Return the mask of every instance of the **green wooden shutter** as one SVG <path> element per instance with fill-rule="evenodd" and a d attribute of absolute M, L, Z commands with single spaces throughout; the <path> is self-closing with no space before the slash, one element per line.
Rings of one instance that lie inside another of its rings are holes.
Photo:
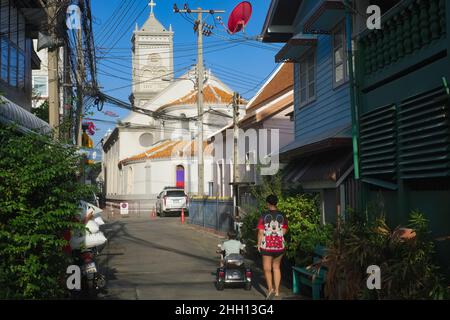
<path fill-rule="evenodd" d="M 395 105 L 387 105 L 374 110 L 361 116 L 360 121 L 360 135 L 361 167 L 361 173 L 363 177 L 377 178 L 391 181 L 395 179 L 396 171 L 396 133 L 395 126 L 396 110 Z"/>
<path fill-rule="evenodd" d="M 450 123 L 449 118 L 450 114 L 449 101 L 448 97 L 443 89 L 438 89 L 411 98 L 404 101 L 400 104 L 399 115 L 399 153 L 400 177 L 403 179 L 411 179 L 441 177 L 450 176 Z"/>

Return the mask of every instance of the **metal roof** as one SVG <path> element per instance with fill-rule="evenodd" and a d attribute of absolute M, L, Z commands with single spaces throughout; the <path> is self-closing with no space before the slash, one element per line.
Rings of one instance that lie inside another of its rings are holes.
<path fill-rule="evenodd" d="M 19 130 L 25 132 L 33 131 L 42 134 L 50 134 L 52 130 L 49 124 L 18 105 L 14 103 L 8 99 L 4 97 L 0 97 L 0 122 L 7 124 L 16 124 Z"/>

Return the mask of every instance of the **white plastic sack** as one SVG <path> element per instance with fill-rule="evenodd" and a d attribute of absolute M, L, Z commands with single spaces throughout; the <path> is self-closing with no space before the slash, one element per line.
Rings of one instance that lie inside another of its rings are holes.
<path fill-rule="evenodd" d="M 98 232 L 94 234 L 87 234 L 82 236 L 78 235 L 73 235 L 70 241 L 70 245 L 72 249 L 79 249 L 83 248 L 87 249 L 103 245 L 108 241 L 102 232 Z"/>
<path fill-rule="evenodd" d="M 86 227 L 92 235 L 100 231 L 99 226 L 95 221 L 91 220 L 89 220 L 86 225 Z"/>
<path fill-rule="evenodd" d="M 101 215 L 103 211 L 104 210 L 102 210 L 94 205 L 85 201 L 81 200 L 80 201 L 79 205 L 80 211 L 80 216 L 83 221 L 84 219 L 88 213 L 88 212 L 92 213 L 94 217 L 102 216 Z"/>
<path fill-rule="evenodd" d="M 100 226 L 104 225 L 105 223 L 101 216 L 96 217 L 94 219 L 95 223 L 96 223 Z"/>
<path fill-rule="evenodd" d="M 107 239 L 102 232 L 98 232 L 94 234 L 88 234 L 85 236 L 85 240 L 84 243 L 86 248 L 90 248 L 100 246 L 106 243 L 107 241 Z"/>

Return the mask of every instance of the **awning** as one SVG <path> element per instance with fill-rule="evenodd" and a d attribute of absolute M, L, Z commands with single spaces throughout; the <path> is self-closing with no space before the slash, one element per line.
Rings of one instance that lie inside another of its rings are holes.
<path fill-rule="evenodd" d="M 307 19 L 304 26 L 304 33 L 325 34 L 329 34 L 334 27 L 344 18 L 345 6 L 342 0 L 320 0 Z"/>
<path fill-rule="evenodd" d="M 351 146 L 351 125 L 342 125 L 344 126 L 335 127 L 317 134 L 301 137 L 297 139 L 292 143 L 282 148 L 279 153 L 282 159 L 287 160 L 303 156 L 307 156 L 314 153 L 322 152 L 326 150 L 335 149 L 341 147 Z"/>
<path fill-rule="evenodd" d="M 23 132 L 29 132 L 31 131 L 46 135 L 51 133 L 52 130 L 48 123 L 44 121 L 39 118 L 18 105 L 12 102 L 8 99 L 4 97 L 0 97 L 0 123 L 9 124 L 16 124 L 19 130 Z"/>
<path fill-rule="evenodd" d="M 265 21 L 262 32 L 262 36 L 263 42 L 286 42 L 293 36 L 294 30 L 294 24 L 298 11 L 304 0 L 272 0 Z"/>
<path fill-rule="evenodd" d="M 301 34 L 297 34 L 287 42 L 285 46 L 279 51 L 275 57 L 276 63 L 285 62 L 298 62 L 301 57 L 311 48 L 317 46 L 317 35 Z"/>
<path fill-rule="evenodd" d="M 282 178 L 283 182 L 291 184 L 298 184 L 314 182 L 326 182 L 334 184 L 334 185 L 348 174 L 353 164 L 352 151 L 347 149 L 343 149 L 335 152 L 326 152 L 299 160 L 294 160 L 286 167 L 284 176 Z"/>

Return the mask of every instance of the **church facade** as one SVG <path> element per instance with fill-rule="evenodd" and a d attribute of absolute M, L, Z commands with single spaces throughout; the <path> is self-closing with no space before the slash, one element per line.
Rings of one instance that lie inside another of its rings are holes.
<path fill-rule="evenodd" d="M 200 130 L 197 103 L 196 68 L 187 69 L 186 73 L 176 78 L 173 74 L 173 30 L 165 29 L 152 12 L 143 27 L 134 31 L 133 38 L 133 86 L 131 99 L 135 106 L 149 112 L 130 112 L 103 141 L 103 175 L 107 204 L 117 207 L 120 202 L 128 202 L 131 212 L 150 212 L 153 208 L 157 195 L 167 186 L 183 187 L 186 193 L 193 195 L 198 193 L 198 166 L 197 159 L 199 142 L 198 135 Z M 231 105 L 233 97 L 233 91 L 211 72 L 207 71 L 203 90 L 204 102 L 204 112 L 202 116 L 204 139 L 231 123 L 233 111 Z M 207 195 L 213 183 L 213 145 L 203 140 L 204 168 L 204 190 Z M 244 101 L 241 101 L 241 116 L 245 113 Z"/>

